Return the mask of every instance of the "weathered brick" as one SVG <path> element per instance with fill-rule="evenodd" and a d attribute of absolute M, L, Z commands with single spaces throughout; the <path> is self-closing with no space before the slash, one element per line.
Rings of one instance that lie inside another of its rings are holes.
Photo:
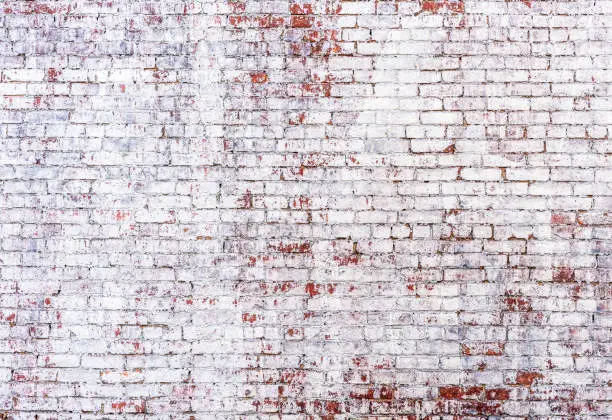
<path fill-rule="evenodd" d="M 0 139 L 0 261 L 0 418 L 403 418 L 605 418 L 610 412 L 607 371 L 612 268 L 610 103 L 609 2 L 498 0 L 279 0 L 178 0 L 141 2 L 6 0 L 0 9 Z"/>

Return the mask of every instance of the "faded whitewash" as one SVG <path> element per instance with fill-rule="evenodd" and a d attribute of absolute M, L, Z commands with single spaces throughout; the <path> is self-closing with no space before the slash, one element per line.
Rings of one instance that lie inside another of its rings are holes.
<path fill-rule="evenodd" d="M 233 0 L 179 1 L 32 1 L 12 0 L 0 4 L 0 238 L 0 417 L 16 419 L 229 419 L 609 418 L 610 414 L 610 321 L 612 225 L 611 111 L 612 1 L 341 0 L 277 1 Z"/>

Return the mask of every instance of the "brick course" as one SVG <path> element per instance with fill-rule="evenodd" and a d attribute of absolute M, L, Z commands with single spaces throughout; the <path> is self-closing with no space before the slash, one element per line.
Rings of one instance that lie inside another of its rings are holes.
<path fill-rule="evenodd" d="M 0 417 L 15 419 L 476 419 L 589 419 L 610 417 L 610 308 L 612 270 L 611 129 L 612 1 L 340 0 L 8 1 L 0 4 L 0 238 Z"/>

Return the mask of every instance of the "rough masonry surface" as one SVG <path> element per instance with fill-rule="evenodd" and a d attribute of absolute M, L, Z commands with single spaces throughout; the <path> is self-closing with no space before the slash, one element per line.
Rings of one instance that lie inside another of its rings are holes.
<path fill-rule="evenodd" d="M 0 1 L 0 417 L 10 419 L 589 419 L 610 417 L 612 232 L 612 97 L 612 1 L 365 0 Z"/>

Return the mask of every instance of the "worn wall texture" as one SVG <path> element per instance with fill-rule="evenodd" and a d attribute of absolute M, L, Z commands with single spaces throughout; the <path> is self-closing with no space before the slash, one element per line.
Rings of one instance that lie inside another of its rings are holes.
<path fill-rule="evenodd" d="M 300 0 L 4 1 L 0 5 L 0 417 L 15 419 L 263 419 L 610 418 L 612 214 L 611 1 L 398 0 L 384 1 Z"/>

